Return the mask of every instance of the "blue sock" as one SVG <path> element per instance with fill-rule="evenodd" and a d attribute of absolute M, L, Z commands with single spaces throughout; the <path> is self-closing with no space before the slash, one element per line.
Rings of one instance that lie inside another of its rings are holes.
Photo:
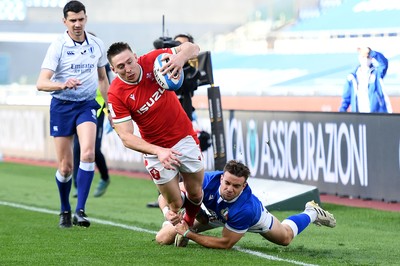
<path fill-rule="evenodd" d="M 57 170 L 55 177 L 58 188 L 60 198 L 61 206 L 61 212 L 70 211 L 71 211 L 71 208 L 69 200 L 69 196 L 72 184 L 72 175 L 66 178 L 64 177 Z"/>
<path fill-rule="evenodd" d="M 294 236 L 301 233 L 310 223 L 311 222 L 311 218 L 307 214 L 303 213 L 301 213 L 289 217 L 284 220 L 286 221 L 288 220 L 293 222 L 297 228 L 297 230 L 291 226 L 293 231 L 294 231 Z M 290 223 L 287 224 L 291 225 Z"/>
<path fill-rule="evenodd" d="M 85 206 L 89 193 L 91 185 L 94 175 L 95 164 L 94 162 L 90 163 L 80 162 L 80 163 L 77 175 L 77 186 L 79 191 L 78 196 L 76 210 L 77 211 L 81 210 L 79 209 L 85 210 Z"/>

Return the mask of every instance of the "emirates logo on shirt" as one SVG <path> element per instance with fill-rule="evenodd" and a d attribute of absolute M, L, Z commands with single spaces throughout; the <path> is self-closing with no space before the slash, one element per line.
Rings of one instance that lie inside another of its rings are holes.
<path fill-rule="evenodd" d="M 149 172 L 153 179 L 158 180 L 160 179 L 160 173 L 157 169 L 153 168 L 149 171 Z"/>

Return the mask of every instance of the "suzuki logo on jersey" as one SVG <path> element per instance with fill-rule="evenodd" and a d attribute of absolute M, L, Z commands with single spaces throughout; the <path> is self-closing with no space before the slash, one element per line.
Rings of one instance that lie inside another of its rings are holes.
<path fill-rule="evenodd" d="M 150 107 L 154 105 L 154 103 L 158 101 L 164 93 L 165 91 L 166 90 L 162 88 L 158 88 L 158 89 L 149 99 L 146 103 L 139 108 L 139 110 L 136 110 L 137 113 L 141 115 L 148 111 L 150 108 Z"/>

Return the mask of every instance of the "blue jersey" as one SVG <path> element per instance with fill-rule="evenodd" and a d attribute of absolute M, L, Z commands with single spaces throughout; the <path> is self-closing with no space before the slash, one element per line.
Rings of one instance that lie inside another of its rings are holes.
<path fill-rule="evenodd" d="M 212 215 L 216 217 L 221 222 L 225 224 L 228 229 L 237 233 L 244 233 L 251 227 L 259 222 L 264 208 L 259 199 L 253 194 L 249 186 L 247 185 L 238 197 L 228 202 L 224 200 L 220 197 L 220 181 L 223 171 L 216 171 L 212 172 L 206 172 L 204 177 L 203 186 L 204 196 L 203 203 Z"/>
<path fill-rule="evenodd" d="M 84 101 L 96 99 L 96 92 L 98 85 L 98 68 L 103 67 L 107 64 L 106 52 L 103 42 L 98 38 L 85 32 L 86 40 L 81 44 L 74 42 L 65 30 L 63 35 L 58 38 L 49 46 L 41 68 L 52 70 L 54 74 L 51 80 L 64 83 L 71 77 L 81 80 L 82 85 L 78 86 L 76 90 L 71 89 L 55 91 L 51 93 L 53 97 L 60 100 L 73 101 Z"/>
<path fill-rule="evenodd" d="M 370 55 L 372 58 L 369 71 L 366 75 L 366 79 L 367 85 L 366 84 L 367 102 L 364 104 L 369 107 L 366 112 L 392 113 L 392 108 L 390 100 L 384 89 L 383 78 L 385 77 L 388 67 L 388 60 L 381 53 L 371 50 Z M 362 72 L 359 71 L 360 67 L 359 64 L 353 72 L 348 75 L 346 83 L 343 90 L 341 107 L 340 105 L 339 110 L 341 112 L 346 112 L 350 107 L 352 112 L 360 112 L 360 101 L 366 101 L 360 97 L 363 87 L 364 86 L 359 87 L 362 82 L 363 78 Z"/>

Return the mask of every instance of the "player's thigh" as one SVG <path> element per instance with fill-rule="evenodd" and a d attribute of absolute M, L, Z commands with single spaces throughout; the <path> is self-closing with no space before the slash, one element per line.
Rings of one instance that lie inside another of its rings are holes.
<path fill-rule="evenodd" d="M 195 173 L 185 173 L 181 172 L 182 178 L 183 176 L 183 181 L 185 189 L 189 195 L 192 195 L 201 193 L 203 180 L 204 178 L 204 169 L 201 169 L 201 170 Z"/>
<path fill-rule="evenodd" d="M 77 126 L 77 133 L 79 141 L 80 147 L 84 149 L 88 147 L 93 148 L 95 144 L 96 138 L 96 124 L 92 122 L 88 121 L 82 123 Z"/>
<path fill-rule="evenodd" d="M 77 128 L 77 132 L 79 140 L 81 153 L 81 160 L 86 161 L 93 161 L 94 159 L 94 153 L 96 137 L 96 124 L 88 121 L 89 122 L 84 122 L 78 125 Z"/>
<path fill-rule="evenodd" d="M 72 170 L 73 160 L 73 154 L 72 150 L 73 136 L 69 136 L 65 137 L 54 137 L 55 151 L 56 151 L 59 168 L 62 171 L 70 171 L 67 169 L 71 168 Z"/>
<path fill-rule="evenodd" d="M 179 183 L 178 176 L 176 176 L 168 182 L 163 184 L 157 184 L 157 186 L 160 192 L 161 193 L 168 203 L 169 205 L 173 204 L 169 207 L 172 209 L 178 210 L 183 204 L 182 198 L 181 195 L 181 191 L 179 187 Z"/>
<path fill-rule="evenodd" d="M 196 173 L 204 169 L 204 163 L 202 154 L 199 146 L 193 138 L 192 136 L 187 136 L 181 140 L 175 145 L 171 148 L 183 154 L 178 157 L 181 163 L 179 170 L 182 173 Z"/>
<path fill-rule="evenodd" d="M 273 224 L 270 230 L 266 232 L 261 233 L 261 235 L 271 242 L 281 245 L 285 245 L 289 243 L 293 238 L 293 234 L 291 230 L 288 226 L 283 225 L 276 217 L 272 216 L 273 218 Z"/>
<path fill-rule="evenodd" d="M 99 106 L 95 100 L 90 100 L 92 101 L 88 101 L 77 103 L 76 112 L 77 112 L 76 123 L 76 128 L 79 140 L 81 146 L 81 150 L 85 150 L 87 147 L 94 148 L 94 144 L 96 139 L 97 125 L 97 118 L 96 113 Z"/>
<path fill-rule="evenodd" d="M 192 136 L 187 136 L 177 143 L 173 148 L 178 151 L 182 154 L 179 158 L 181 162 L 181 167 L 180 165 L 179 170 L 183 178 L 185 188 L 188 194 L 195 197 L 201 197 L 201 189 L 203 181 L 204 175 L 204 163 L 202 154 L 200 149 L 196 142 Z"/>

